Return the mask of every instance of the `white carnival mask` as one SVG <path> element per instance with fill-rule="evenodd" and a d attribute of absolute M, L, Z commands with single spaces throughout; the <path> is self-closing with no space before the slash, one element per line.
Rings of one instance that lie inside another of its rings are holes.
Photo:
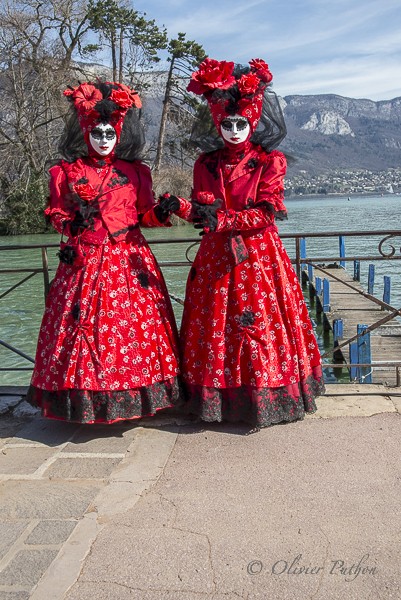
<path fill-rule="evenodd" d="M 117 141 L 117 137 L 115 129 L 109 124 L 99 123 L 90 131 L 89 138 L 90 143 L 94 151 L 100 156 L 108 156 L 113 150 L 115 146 Z"/>
<path fill-rule="evenodd" d="M 221 122 L 220 127 L 221 135 L 225 141 L 229 142 L 233 144 L 238 144 L 243 142 L 247 140 L 249 136 L 250 132 L 250 125 L 248 119 L 237 114 L 225 117 Z"/>

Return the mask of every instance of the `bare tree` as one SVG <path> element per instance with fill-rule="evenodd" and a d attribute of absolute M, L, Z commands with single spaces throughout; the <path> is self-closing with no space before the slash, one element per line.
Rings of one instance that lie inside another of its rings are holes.
<path fill-rule="evenodd" d="M 202 46 L 193 41 L 185 40 L 185 33 L 179 33 L 177 38 L 170 40 L 168 47 L 170 67 L 168 73 L 163 101 L 163 107 L 161 119 L 156 154 L 153 168 L 156 172 L 161 166 L 164 148 L 167 124 L 170 114 L 170 119 L 186 131 L 187 119 L 190 113 L 189 108 L 193 109 L 196 100 L 186 92 L 186 86 L 191 72 L 206 56 Z"/>
<path fill-rule="evenodd" d="M 26 198 L 26 219 L 30 218 L 29 201 L 43 203 L 47 188 L 46 175 L 49 158 L 55 154 L 55 142 L 63 125 L 63 106 L 60 91 L 72 77 L 73 58 L 89 28 L 86 14 L 78 0 L 10 0 L 0 10 L 0 142 L 0 168 L 1 188 L 4 202 L 14 198 L 27 196 L 27 190 L 34 187 L 37 198 Z"/>

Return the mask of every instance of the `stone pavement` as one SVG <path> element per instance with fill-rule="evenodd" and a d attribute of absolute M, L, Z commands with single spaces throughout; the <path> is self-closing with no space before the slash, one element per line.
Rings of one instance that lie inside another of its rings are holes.
<path fill-rule="evenodd" d="M 8 404 L 0 419 L 0 600 L 135 600 L 232 600 L 307 600 L 378 600 L 401 599 L 401 505 L 400 433 L 401 389 L 365 385 L 329 385 L 328 394 L 318 400 L 318 412 L 302 421 L 270 427 L 250 436 L 248 427 L 240 425 L 194 423 L 173 414 L 109 426 L 83 426 L 42 419 L 17 402 L 0 398 L 0 411 Z"/>

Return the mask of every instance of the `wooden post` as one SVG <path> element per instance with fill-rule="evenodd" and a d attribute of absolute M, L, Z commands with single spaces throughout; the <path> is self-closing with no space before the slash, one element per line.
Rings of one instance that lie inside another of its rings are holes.
<path fill-rule="evenodd" d="M 349 354 L 351 366 L 354 363 L 358 364 L 358 347 L 356 342 L 354 342 L 349 344 Z M 359 367 L 350 366 L 350 381 L 354 381 L 359 380 Z"/>
<path fill-rule="evenodd" d="M 374 264 L 370 264 L 369 266 L 368 279 L 368 293 L 372 295 L 373 295 L 374 291 L 374 282 L 375 272 L 375 268 Z"/>
<path fill-rule="evenodd" d="M 391 278 L 388 276 L 384 276 L 384 287 L 383 298 L 383 302 L 390 304 L 391 290 Z"/>
<path fill-rule="evenodd" d="M 316 314 L 319 315 L 323 312 L 322 299 L 321 301 L 322 287 L 322 280 L 320 277 L 316 277 L 315 280 L 315 288 L 316 308 Z"/>
<path fill-rule="evenodd" d="M 353 280 L 356 281 L 360 281 L 360 261 L 358 260 L 354 260 L 354 271 Z"/>
<path fill-rule="evenodd" d="M 340 257 L 346 258 L 345 257 L 345 237 L 343 236 L 339 236 L 339 247 Z M 345 261 L 340 261 L 340 267 L 344 268 L 345 270 Z"/>
<path fill-rule="evenodd" d="M 343 338 L 343 320 L 341 319 L 334 319 L 333 322 L 333 332 L 334 340 L 336 341 Z"/>
<path fill-rule="evenodd" d="M 310 264 L 308 264 L 307 267 L 308 271 L 308 275 L 309 283 L 312 283 L 313 281 L 313 266 Z"/>
<path fill-rule="evenodd" d="M 364 333 L 368 326 L 359 324 L 357 327 L 357 332 L 360 336 L 357 341 L 358 351 L 358 363 L 371 363 L 371 354 L 370 333 Z M 359 378 L 359 383 L 372 383 L 372 367 L 360 367 Z"/>
<path fill-rule="evenodd" d="M 301 238 L 300 241 L 300 255 L 301 259 L 304 258 L 306 258 L 307 254 L 306 245 L 306 240 L 305 238 Z M 305 267 L 305 264 L 301 262 L 301 269 L 302 271 Z"/>
<path fill-rule="evenodd" d="M 326 312 L 330 312 L 331 309 L 330 304 L 330 287 L 329 280 L 325 278 L 323 280 L 323 311 Z"/>

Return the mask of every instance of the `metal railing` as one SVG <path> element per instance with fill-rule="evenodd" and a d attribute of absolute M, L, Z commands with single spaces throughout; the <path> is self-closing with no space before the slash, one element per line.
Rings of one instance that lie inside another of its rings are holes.
<path fill-rule="evenodd" d="M 395 237 L 401 238 L 401 230 L 386 230 L 356 231 L 348 231 L 285 233 L 279 234 L 282 240 L 293 240 L 295 244 L 295 255 L 291 260 L 299 279 L 301 280 L 303 268 L 309 264 L 324 272 L 325 263 L 344 263 L 352 261 L 368 261 L 401 260 L 401 249 L 397 249 L 389 242 Z M 354 237 L 367 238 L 380 237 L 375 253 L 347 256 L 309 256 L 302 251 L 301 241 L 314 238 L 342 238 Z M 59 243 L 48 243 L 46 244 L 13 244 L 0 246 L 0 252 L 16 251 L 40 251 L 42 268 L 0 268 L 0 277 L 18 273 L 23 274 L 22 278 L 0 294 L 0 301 L 35 276 L 42 275 L 43 279 L 43 290 L 45 297 L 48 292 L 52 270 L 49 266 L 48 249 L 58 249 Z M 160 268 L 189 266 L 191 262 L 189 254 L 200 242 L 199 238 L 176 238 L 170 239 L 148 240 L 149 245 L 178 244 L 186 244 L 187 248 L 183 254 L 184 260 L 158 260 Z M 351 285 L 355 292 L 360 293 L 391 313 L 370 327 L 370 331 L 396 317 L 401 315 L 401 308 L 397 309 L 375 297 L 356 288 Z M 3 339 L 0 331 L 0 345 L 31 363 L 34 363 L 34 359 Z M 401 385 L 401 361 L 387 361 L 386 366 L 394 367 L 396 371 L 397 385 Z M 347 368 L 354 366 L 375 367 L 378 363 L 345 363 L 341 366 Z M 0 367 L 0 371 L 29 371 L 33 367 Z M 324 368 L 339 368 L 338 362 L 324 362 Z M 344 346 L 359 336 L 355 336 L 337 345 L 336 350 Z M 170 294 L 173 300 L 183 305 L 183 299 Z M 387 242 L 389 249 L 387 253 L 383 250 Z M 324 358 L 330 353 L 326 352 Z M 384 367 L 384 362 L 379 364 Z"/>

